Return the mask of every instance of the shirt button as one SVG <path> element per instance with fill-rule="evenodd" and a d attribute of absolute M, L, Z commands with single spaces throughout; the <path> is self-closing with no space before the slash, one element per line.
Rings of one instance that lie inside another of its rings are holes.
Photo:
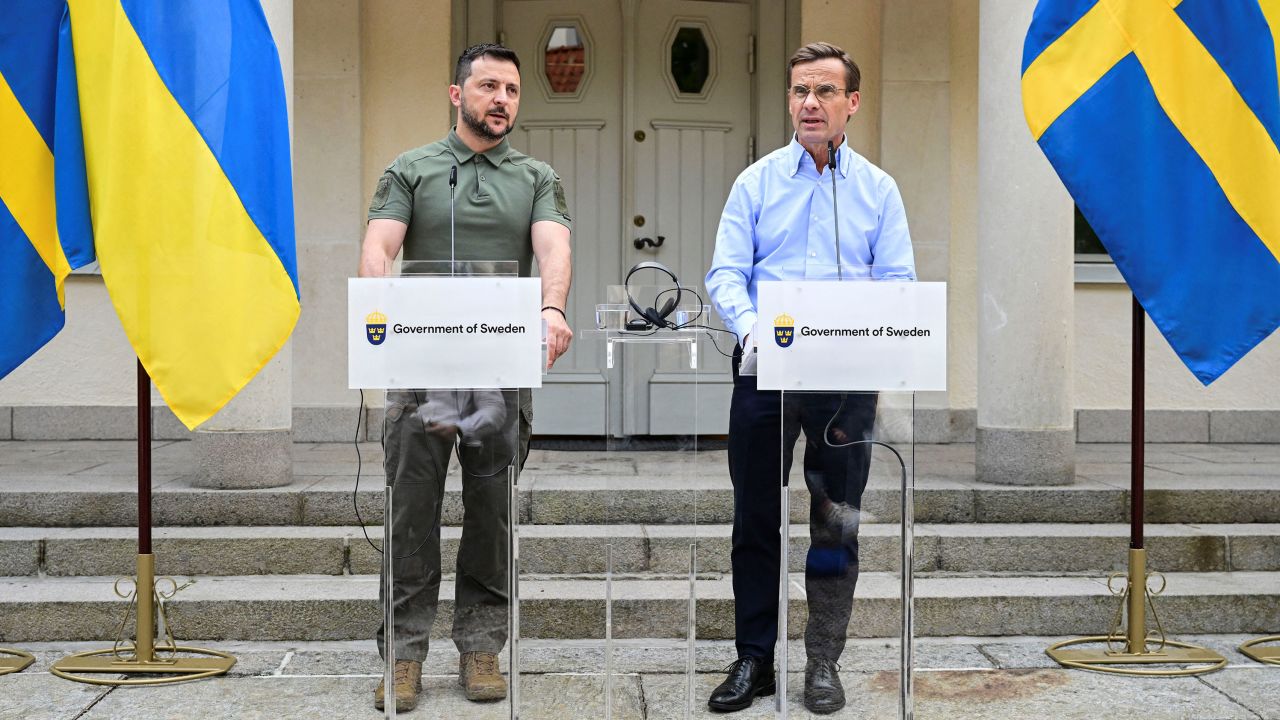
<path fill-rule="evenodd" d="M 811 257 L 816 257 L 816 252 L 811 252 Z"/>
<path fill-rule="evenodd" d="M 485 181 L 485 176 L 481 175 L 479 179 L 481 180 L 479 181 Z"/>

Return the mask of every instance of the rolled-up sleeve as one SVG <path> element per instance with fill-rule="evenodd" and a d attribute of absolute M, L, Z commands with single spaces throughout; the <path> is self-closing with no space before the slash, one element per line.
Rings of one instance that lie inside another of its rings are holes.
<path fill-rule="evenodd" d="M 896 182 L 886 175 L 882 183 L 882 198 L 880 207 L 878 227 L 872 248 L 872 277 L 880 279 L 916 279 L 914 258 L 904 205 Z"/>
<path fill-rule="evenodd" d="M 750 190 L 751 178 L 745 173 L 735 181 L 720 219 L 711 268 L 705 279 L 706 287 L 718 314 L 729 329 L 737 335 L 739 342 L 745 344 L 745 338 L 756 322 L 757 313 L 751 301 L 748 286 L 753 272 L 755 248 L 755 229 L 758 213 L 758 203 L 754 201 Z"/>

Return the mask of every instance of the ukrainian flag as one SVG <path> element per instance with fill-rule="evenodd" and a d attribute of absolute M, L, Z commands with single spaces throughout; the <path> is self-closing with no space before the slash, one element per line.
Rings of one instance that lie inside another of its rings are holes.
<path fill-rule="evenodd" d="M 295 251 L 288 122 L 281 67 L 266 19 L 257 0 L 68 0 L 96 251 L 103 278 L 128 339 L 171 409 L 190 429 L 206 421 L 242 389 L 286 342 L 300 313 Z"/>
<path fill-rule="evenodd" d="M 10 0 L 3 9 L 4 21 L 0 25 L 0 378 L 7 376 L 63 328 L 65 302 L 64 281 L 72 269 L 93 261 L 74 69 L 63 0 Z"/>
<path fill-rule="evenodd" d="M 1190 370 L 1207 386 L 1280 326 L 1280 85 L 1276 47 L 1280 46 L 1280 0 L 1039 0 L 1025 43 L 1022 82 L 1024 108 L 1031 131 L 1146 311 Z"/>

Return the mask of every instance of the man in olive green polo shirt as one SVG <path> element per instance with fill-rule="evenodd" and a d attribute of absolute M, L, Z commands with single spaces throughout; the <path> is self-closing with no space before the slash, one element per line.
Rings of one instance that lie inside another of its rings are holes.
<path fill-rule="evenodd" d="M 370 207 L 359 270 L 361 277 L 384 276 L 402 249 L 405 260 L 518 261 L 520 276 L 530 276 L 533 257 L 537 258 L 542 283 L 542 318 L 547 322 L 548 366 L 567 350 L 572 337 L 564 312 L 571 278 L 570 217 L 559 178 L 550 167 L 511 148 L 505 137 L 513 128 L 520 100 L 519 59 L 509 48 L 485 43 L 468 49 L 459 57 L 449 95 L 457 111 L 457 124 L 445 139 L 404 153 L 381 176 Z M 395 560 L 396 709 L 415 707 L 440 585 L 440 512 L 449 458 L 468 408 L 481 406 L 475 398 L 463 399 L 445 413 L 463 421 L 443 423 L 429 419 L 441 395 L 412 390 L 388 393 L 384 426 L 385 470 L 396 489 L 393 545 L 411 556 Z M 470 700 L 498 700 L 508 693 L 495 656 L 507 641 L 507 474 L 489 471 L 502 446 L 523 464 L 531 428 L 529 390 L 521 390 L 517 409 L 511 393 L 505 393 L 507 410 L 488 404 L 489 410 L 504 419 L 512 442 L 469 443 L 465 434 L 458 450 L 463 472 L 464 524 L 458 554 L 453 637 L 460 653 L 459 681 Z M 456 167 L 456 242 L 451 250 L 450 215 L 450 175 Z M 375 690 L 375 706 L 383 708 L 384 687 Z M 376 638 L 383 651 L 382 628 Z"/>

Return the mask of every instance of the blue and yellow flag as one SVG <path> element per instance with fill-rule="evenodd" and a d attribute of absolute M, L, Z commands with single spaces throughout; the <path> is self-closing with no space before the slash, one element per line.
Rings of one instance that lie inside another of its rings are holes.
<path fill-rule="evenodd" d="M 0 25 L 0 379 L 7 375 L 49 341 L 64 325 L 65 292 L 63 282 L 72 269 L 93 261 L 74 69 L 63 0 L 12 0 L 3 7 L 4 20 Z"/>
<path fill-rule="evenodd" d="M 1276 49 L 1280 44 L 1280 0 L 1039 0 L 1025 43 L 1022 82 L 1024 109 L 1032 133 L 1148 314 L 1189 369 L 1207 386 L 1280 326 L 1280 71 Z"/>
<path fill-rule="evenodd" d="M 281 67 L 265 16 L 257 0 L 68 0 L 95 246 L 105 284 L 130 342 L 170 408 L 191 429 L 208 419 L 240 391 L 286 342 L 300 313 L 295 250 L 288 122 Z"/>

